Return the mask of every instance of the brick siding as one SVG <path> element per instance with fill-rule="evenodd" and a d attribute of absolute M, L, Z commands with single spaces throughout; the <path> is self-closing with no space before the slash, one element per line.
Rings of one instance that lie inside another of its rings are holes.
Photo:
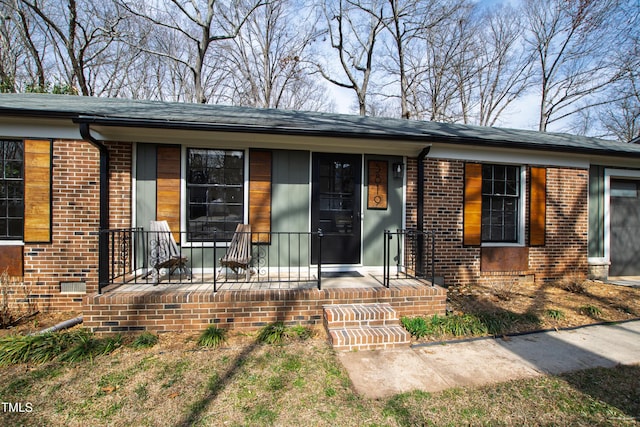
<path fill-rule="evenodd" d="M 463 246 L 464 172 L 464 161 L 427 158 L 425 162 L 424 192 L 425 196 L 424 219 L 425 229 L 436 231 L 436 276 L 443 276 L 446 286 L 465 284 L 503 282 L 517 280 L 554 281 L 566 275 L 586 276 L 588 266 L 587 259 L 587 241 L 588 209 L 587 202 L 588 170 L 554 167 L 547 167 L 547 186 L 546 241 L 544 246 L 529 248 L 529 269 L 521 271 L 481 272 L 481 247 L 467 247 Z M 415 227 L 417 223 L 417 189 L 415 185 L 417 178 L 417 159 L 409 159 L 407 168 L 408 174 L 407 227 Z M 528 207 L 526 207 L 527 216 L 525 224 L 528 224 Z M 525 226 L 525 237 L 529 231 Z"/>
<path fill-rule="evenodd" d="M 72 140 L 56 140 L 53 144 L 52 211 L 52 243 L 28 244 L 24 245 L 24 283 L 30 298 L 41 311 L 58 310 L 81 310 L 84 294 L 61 294 L 59 282 L 86 282 L 87 293 L 98 292 L 98 241 L 100 200 L 99 150 L 88 142 Z M 110 197 L 111 227 L 125 227 L 129 225 L 131 216 L 131 157 L 132 149 L 130 143 L 112 143 L 108 145 L 110 153 Z"/>
<path fill-rule="evenodd" d="M 401 287 L 357 289 L 338 289 L 316 290 L 311 289 L 289 290 L 224 291 L 216 293 L 202 291 L 194 292 L 159 291 L 154 293 L 113 292 L 101 295 L 87 296 L 83 313 L 85 326 L 99 333 L 146 331 L 158 332 L 177 331 L 197 331 L 205 329 L 210 323 L 226 329 L 254 330 L 276 321 L 282 321 L 289 325 L 323 325 L 322 306 L 330 304 L 349 303 L 389 303 L 400 316 L 445 314 L 446 290 L 440 287 L 422 286 L 403 286 Z"/>

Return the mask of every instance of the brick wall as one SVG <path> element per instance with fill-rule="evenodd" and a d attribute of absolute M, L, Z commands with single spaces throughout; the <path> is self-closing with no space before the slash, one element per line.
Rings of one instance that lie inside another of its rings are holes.
<path fill-rule="evenodd" d="M 98 272 L 99 189 L 100 184 L 99 167 L 99 150 L 88 142 L 71 140 L 56 140 L 53 145 L 52 208 L 52 243 L 26 244 L 24 248 L 24 284 L 29 292 L 29 298 L 36 303 L 41 311 L 56 310 L 81 310 L 84 294 L 60 294 L 60 282 L 85 282 L 88 293 L 97 292 Z M 111 173 L 110 201 L 112 214 L 111 226 L 120 227 L 129 226 L 131 214 L 131 143 L 109 144 Z"/>
<path fill-rule="evenodd" d="M 587 194 L 588 172 L 582 169 L 547 167 L 547 198 L 546 241 L 544 246 L 529 248 L 528 260 L 529 268 L 525 270 L 496 272 L 481 272 L 481 247 L 464 247 L 463 242 L 463 230 L 464 162 L 460 161 L 426 158 L 425 163 L 425 179 L 424 184 L 425 204 L 424 219 L 425 229 L 436 231 L 436 276 L 443 276 L 446 286 L 454 285 L 521 280 L 550 281 L 559 279 L 568 274 L 583 276 L 587 271 L 587 235 L 588 217 Z M 410 159 L 407 166 L 409 181 L 407 192 L 408 196 L 407 227 L 415 227 L 417 215 L 415 178 L 417 174 L 417 159 Z M 528 223 L 528 208 L 525 224 Z M 529 235 L 525 226 L 525 236 Z"/>
<path fill-rule="evenodd" d="M 358 289 L 333 289 L 321 290 L 309 289 L 287 290 L 231 291 L 214 293 L 205 291 L 189 292 L 160 291 L 152 293 L 113 292 L 102 295 L 91 295 L 87 297 L 83 313 L 84 320 L 83 325 L 99 333 L 109 333 L 139 331 L 165 332 L 170 331 L 196 331 L 205 329 L 211 323 L 227 329 L 254 330 L 276 321 L 282 321 L 289 325 L 322 325 L 322 305 L 342 303 L 389 303 L 400 316 L 445 314 L 446 292 L 443 288 L 426 286 L 402 286 L 402 287 Z"/>

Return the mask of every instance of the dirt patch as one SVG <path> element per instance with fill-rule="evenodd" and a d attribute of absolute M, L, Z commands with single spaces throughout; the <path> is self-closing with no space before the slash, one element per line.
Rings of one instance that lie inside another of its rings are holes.
<path fill-rule="evenodd" d="M 513 329 L 506 332 L 515 333 L 538 329 L 566 328 L 608 321 L 624 321 L 640 317 L 640 288 L 636 288 L 603 283 L 599 281 L 583 281 L 568 279 L 563 281 L 547 284 L 517 283 L 506 285 L 485 285 L 461 286 L 448 289 L 448 308 L 458 314 L 505 314 L 522 315 L 524 321 L 514 322 Z"/>
<path fill-rule="evenodd" d="M 40 312 L 34 316 L 30 317 L 7 329 L 0 329 L 0 337 L 12 334 L 27 334 L 39 331 L 55 325 L 59 323 L 76 317 L 80 315 L 80 313 L 74 312 L 48 312 L 44 313 Z"/>

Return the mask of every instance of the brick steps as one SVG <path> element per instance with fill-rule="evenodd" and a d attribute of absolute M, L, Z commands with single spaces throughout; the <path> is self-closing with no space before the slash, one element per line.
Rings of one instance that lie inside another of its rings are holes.
<path fill-rule="evenodd" d="M 410 335 L 399 323 L 395 310 L 387 303 L 375 303 L 371 304 L 339 304 L 323 306 L 323 321 L 329 337 L 330 342 L 335 350 L 347 351 L 358 350 L 370 350 L 406 347 L 410 346 Z"/>

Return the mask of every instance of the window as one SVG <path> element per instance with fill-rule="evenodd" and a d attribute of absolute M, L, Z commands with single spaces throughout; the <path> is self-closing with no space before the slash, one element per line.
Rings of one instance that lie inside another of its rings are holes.
<path fill-rule="evenodd" d="M 24 220 L 24 146 L 22 141 L 4 140 L 0 140 L 0 239 L 7 240 L 23 240 Z"/>
<path fill-rule="evenodd" d="M 520 168 L 516 166 L 498 165 L 486 165 L 482 166 L 482 242 L 518 242 L 520 191 Z"/>
<path fill-rule="evenodd" d="M 230 240 L 237 225 L 243 222 L 244 208 L 244 152 L 231 150 L 195 149 L 188 149 L 187 160 L 187 192 L 188 210 L 187 208 L 189 240 L 194 241 L 208 241 L 213 240 L 215 231 L 217 240 Z"/>

